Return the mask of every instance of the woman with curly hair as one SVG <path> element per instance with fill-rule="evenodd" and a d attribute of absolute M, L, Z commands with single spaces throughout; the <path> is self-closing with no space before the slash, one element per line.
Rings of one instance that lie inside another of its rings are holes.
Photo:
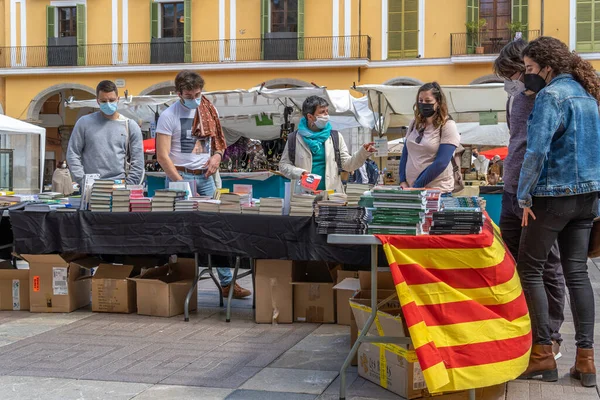
<path fill-rule="evenodd" d="M 600 117 L 598 107 L 600 96 L 600 84 L 592 66 L 574 53 L 570 52 L 565 44 L 551 37 L 541 37 L 531 42 L 523 51 L 525 70 L 524 82 L 526 90 L 537 94 L 533 110 L 528 123 L 527 148 L 519 179 L 517 197 L 523 212 L 522 224 L 525 228 L 519 252 L 517 267 L 530 313 L 534 342 L 528 367 L 521 378 L 529 378 L 541 375 L 544 381 L 556 381 L 558 377 L 556 364 L 552 350 L 548 311 L 548 300 L 543 281 L 543 270 L 553 243 L 558 241 L 564 274 L 570 297 L 576 332 L 575 336 L 577 348 L 576 361 L 570 372 L 573 377 L 580 380 L 584 387 L 596 386 L 593 344 L 595 315 L 594 296 L 587 270 L 587 251 L 593 220 L 598 214 L 598 193 L 600 189 Z"/>
<path fill-rule="evenodd" d="M 456 149 L 460 144 L 460 137 L 455 122 L 450 119 L 445 95 L 437 81 L 426 84 L 419 88 L 414 109 L 415 118 L 411 123 L 405 139 L 405 143 L 401 157 L 399 174 L 402 187 L 439 188 L 445 192 L 452 192 L 454 188 L 454 178 L 451 160 Z"/>

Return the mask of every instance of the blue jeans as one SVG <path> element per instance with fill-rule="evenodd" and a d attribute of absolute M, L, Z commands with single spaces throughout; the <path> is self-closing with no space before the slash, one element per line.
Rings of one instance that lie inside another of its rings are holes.
<path fill-rule="evenodd" d="M 196 185 L 196 190 L 199 196 L 208 196 L 212 197 L 216 189 L 215 181 L 213 177 L 206 178 L 203 174 L 201 175 L 196 175 L 184 172 L 179 172 L 185 181 L 195 181 Z M 220 283 L 222 287 L 229 286 L 233 278 L 233 276 L 230 268 L 216 268 Z M 167 176 L 166 182 L 166 186 L 168 187 L 169 179 Z"/>

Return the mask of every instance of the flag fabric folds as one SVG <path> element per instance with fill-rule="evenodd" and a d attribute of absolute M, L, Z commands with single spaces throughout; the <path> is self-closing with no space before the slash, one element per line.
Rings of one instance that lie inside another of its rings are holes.
<path fill-rule="evenodd" d="M 499 229 L 488 217 L 481 235 L 414 236 L 393 236 L 377 235 L 383 246 L 389 263 L 404 315 L 429 391 L 435 393 L 491 386 L 517 378 L 527 367 L 532 343 L 530 321 L 526 302 L 512 256 L 507 250 L 500 236 Z"/>

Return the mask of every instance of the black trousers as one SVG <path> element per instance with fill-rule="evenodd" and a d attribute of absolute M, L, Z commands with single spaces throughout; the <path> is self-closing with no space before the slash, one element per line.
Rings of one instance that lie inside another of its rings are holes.
<path fill-rule="evenodd" d="M 559 331 L 564 319 L 565 293 L 565 283 L 558 245 L 556 241 L 552 246 L 543 270 L 543 281 L 548 301 L 549 327 L 551 335 L 551 339 L 562 344 L 562 338 Z M 503 239 L 514 259 L 518 260 L 519 248 L 522 234 L 524 230 L 521 225 L 523 210 L 519 207 L 516 194 L 504 192 L 502 202 L 502 207 L 500 221 L 500 227 Z"/>
<path fill-rule="evenodd" d="M 532 210 L 537 219 L 530 218 L 521 240 L 517 268 L 522 284 L 530 313 L 534 344 L 551 345 L 551 336 L 548 301 L 543 279 L 544 269 L 552 246 L 558 241 L 564 275 L 569 292 L 576 333 L 575 337 L 577 348 L 593 348 L 595 313 L 594 295 L 587 269 L 587 257 L 589 238 L 594 218 L 597 216 L 598 192 L 579 195 L 556 197 L 534 197 Z"/>

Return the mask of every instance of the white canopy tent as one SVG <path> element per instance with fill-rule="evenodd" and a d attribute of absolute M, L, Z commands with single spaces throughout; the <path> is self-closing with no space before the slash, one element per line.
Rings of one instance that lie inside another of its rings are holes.
<path fill-rule="evenodd" d="M 44 164 L 45 158 L 46 129 L 29 123 L 0 114 L 0 136 L 5 135 L 9 135 L 13 136 L 20 135 L 39 135 L 39 179 L 40 191 L 43 191 Z M 19 148 L 15 150 L 27 151 L 30 149 L 24 148 Z M 32 169 L 32 165 L 26 165 L 25 168 Z"/>
<path fill-rule="evenodd" d="M 372 129 L 375 123 L 373 114 L 368 108 L 368 98 L 354 98 L 348 90 L 328 90 L 320 87 L 279 89 L 263 89 L 256 87 L 249 90 L 234 90 L 203 93 L 216 107 L 226 134 L 227 143 L 232 144 L 242 136 L 259 140 L 270 140 L 280 137 L 280 127 L 284 121 L 283 114 L 286 106 L 292 107 L 294 111 L 291 117 L 291 122 L 297 124 L 301 116 L 301 105 L 307 97 L 315 95 L 325 98 L 330 104 L 330 112 L 333 128 L 340 131 L 359 128 Z M 177 100 L 178 96 L 132 96 L 120 100 L 118 109 L 120 113 L 141 123 L 149 123 L 155 120 L 155 112 L 160 112 Z M 75 108 L 88 108 L 90 111 L 99 107 L 95 100 L 69 101 L 66 107 Z"/>
<path fill-rule="evenodd" d="M 509 137 L 508 128 L 506 124 L 506 106 L 507 96 L 502 84 L 481 84 L 483 85 L 447 86 L 441 86 L 447 98 L 449 112 L 456 122 L 461 136 L 461 143 L 465 144 L 495 146 L 507 146 Z M 384 133 L 389 128 L 408 126 L 414 117 L 413 107 L 415 103 L 419 86 L 414 86 L 362 85 L 354 89 L 366 95 L 369 106 L 373 113 L 380 116 L 375 122 L 376 128 L 380 133 Z M 480 113 L 493 112 L 498 114 L 498 125 L 479 125 Z"/>

